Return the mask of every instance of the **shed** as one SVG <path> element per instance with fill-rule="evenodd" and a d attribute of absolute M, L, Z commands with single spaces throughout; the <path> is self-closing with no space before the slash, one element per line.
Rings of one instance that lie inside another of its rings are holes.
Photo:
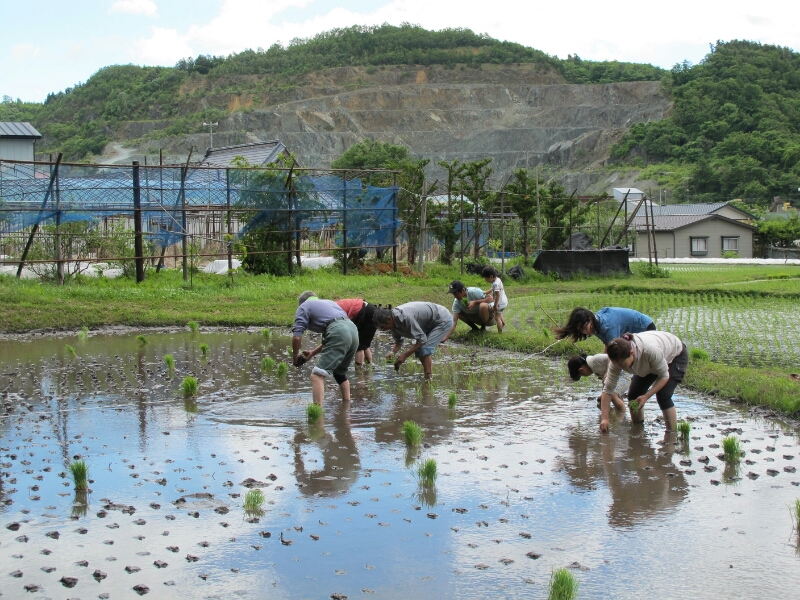
<path fill-rule="evenodd" d="M 215 148 L 209 148 L 200 162 L 203 165 L 221 167 L 231 167 L 233 159 L 238 156 L 244 157 L 252 166 L 261 166 L 277 162 L 280 156 L 290 156 L 289 152 L 285 145 L 277 140 L 244 144 Z"/>
<path fill-rule="evenodd" d="M 655 233 L 655 249 L 659 258 L 688 258 L 695 257 L 722 258 L 724 252 L 737 252 L 739 258 L 753 258 L 753 233 L 756 228 L 746 223 L 717 214 L 705 214 L 703 215 L 655 215 L 650 224 Z M 637 216 L 632 223 L 637 233 L 633 248 L 633 256 L 648 258 L 648 240 L 645 216 Z"/>
<path fill-rule="evenodd" d="M 36 141 L 43 137 L 29 122 L 0 122 L 0 160 L 34 161 L 34 146 Z M 30 165 L 8 165 L 3 168 L 3 177 L 30 176 L 32 172 Z"/>

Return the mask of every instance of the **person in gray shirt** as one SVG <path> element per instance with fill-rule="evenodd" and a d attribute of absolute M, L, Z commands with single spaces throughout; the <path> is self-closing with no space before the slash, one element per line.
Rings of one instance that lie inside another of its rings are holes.
<path fill-rule="evenodd" d="M 430 302 L 410 302 L 391 309 L 376 308 L 373 318 L 374 325 L 382 330 L 391 332 L 395 342 L 390 356 L 395 355 L 394 365 L 397 370 L 413 353 L 421 362 L 427 379 L 432 378 L 432 356 L 437 345 L 446 341 L 453 328 L 453 317 L 446 307 Z M 402 338 L 413 339 L 415 343 L 405 352 L 398 354 L 402 345 Z"/>
<path fill-rule="evenodd" d="M 295 315 L 292 344 L 294 366 L 299 368 L 307 361 L 315 356 L 320 356 L 311 374 L 312 398 L 314 403 L 321 405 L 324 397 L 324 386 L 325 378 L 332 375 L 339 385 L 343 400 L 350 401 L 350 387 L 346 372 L 351 364 L 358 348 L 358 330 L 342 308 L 332 301 L 318 299 L 312 291 L 306 291 L 298 297 L 298 308 Z M 307 330 L 322 334 L 322 343 L 312 350 L 300 351 L 303 333 Z"/>

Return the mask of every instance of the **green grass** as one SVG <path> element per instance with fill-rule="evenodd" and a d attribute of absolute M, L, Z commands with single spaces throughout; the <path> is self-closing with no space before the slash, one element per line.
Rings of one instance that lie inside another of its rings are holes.
<path fill-rule="evenodd" d="M 454 409 L 456 407 L 458 398 L 456 392 L 451 392 L 448 396 L 448 406 L 450 409 Z"/>
<path fill-rule="evenodd" d="M 84 342 L 88 339 L 88 335 L 89 331 L 88 327 L 84 325 L 81 329 L 81 330 L 78 334 L 78 339 L 83 342 Z"/>
<path fill-rule="evenodd" d="M 65 348 L 70 357 L 75 357 L 76 355 L 76 351 L 74 347 L 66 343 Z"/>
<path fill-rule="evenodd" d="M 244 498 L 243 507 L 246 512 L 253 513 L 261 512 L 265 501 L 265 497 L 263 493 L 260 489 L 249 489 Z"/>
<path fill-rule="evenodd" d="M 570 570 L 563 568 L 552 570 L 549 586 L 548 600 L 573 600 L 577 598 L 578 582 Z"/>
<path fill-rule="evenodd" d="M 688 441 L 690 436 L 691 429 L 691 425 L 689 421 L 682 420 L 677 423 L 678 436 L 680 440 L 684 441 Z"/>
<path fill-rule="evenodd" d="M 408 420 L 404 422 L 401 431 L 408 446 L 419 446 L 424 436 L 424 431 L 416 422 Z"/>
<path fill-rule="evenodd" d="M 309 423 L 313 423 L 319 420 L 323 415 L 323 410 L 322 406 L 314 403 L 309 403 L 306 409 L 307 419 Z"/>
<path fill-rule="evenodd" d="M 268 356 L 267 357 L 263 357 L 261 363 L 261 367 L 262 371 L 271 371 L 275 366 L 275 360 Z"/>
<path fill-rule="evenodd" d="M 734 435 L 725 437 L 722 441 L 725 462 L 736 463 L 740 462 L 743 453 L 742 452 L 739 440 L 737 436 Z"/>
<path fill-rule="evenodd" d="M 198 332 L 199 328 L 199 323 L 196 321 L 191 321 L 187 322 L 187 326 L 190 330 L 190 331 L 194 333 Z"/>
<path fill-rule="evenodd" d="M 271 335 L 271 331 L 269 329 L 265 328 L 261 330 L 261 334 L 263 338 L 267 340 L 270 339 Z"/>
<path fill-rule="evenodd" d="M 288 369 L 288 364 L 284 362 L 280 362 L 277 366 L 277 374 L 279 377 L 283 377 L 287 375 L 289 368 Z"/>
<path fill-rule="evenodd" d="M 175 360 L 173 355 L 171 354 L 166 354 L 163 358 L 165 365 L 170 372 L 174 371 L 175 367 Z"/>
<path fill-rule="evenodd" d="M 203 357 L 207 356 L 209 351 L 209 347 L 207 343 L 202 343 L 198 346 L 201 352 Z"/>
<path fill-rule="evenodd" d="M 83 459 L 72 462 L 69 466 L 70 472 L 73 478 L 76 490 L 88 490 L 88 465 Z"/>
<path fill-rule="evenodd" d="M 145 345 L 149 342 L 148 341 L 145 335 L 139 334 L 136 338 L 140 345 Z"/>
<path fill-rule="evenodd" d="M 419 461 L 416 466 L 416 477 L 419 484 L 424 487 L 430 487 L 435 484 L 438 474 L 438 470 L 436 460 L 432 458 Z"/>
<path fill-rule="evenodd" d="M 708 352 L 702 349 L 698 348 L 691 348 L 689 353 L 689 357 L 692 362 L 706 361 L 710 361 L 710 356 Z"/>
<path fill-rule="evenodd" d="M 190 376 L 186 376 L 183 380 L 181 386 L 182 391 L 185 397 L 188 397 L 196 395 L 198 390 L 198 381 L 196 377 Z"/>

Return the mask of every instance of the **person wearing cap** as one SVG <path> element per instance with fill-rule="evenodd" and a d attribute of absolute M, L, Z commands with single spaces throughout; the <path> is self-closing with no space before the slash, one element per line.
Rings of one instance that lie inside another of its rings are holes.
<path fill-rule="evenodd" d="M 395 357 L 394 365 L 396 370 L 413 354 L 418 358 L 423 367 L 426 379 L 432 379 L 432 357 L 437 345 L 446 341 L 452 330 L 453 318 L 446 307 L 430 302 L 408 302 L 393 309 L 377 308 L 374 313 L 373 320 L 376 327 L 384 331 L 390 331 L 394 339 L 394 345 L 388 359 Z M 405 352 L 399 353 L 402 346 L 402 338 L 413 339 L 415 343 Z"/>
<path fill-rule="evenodd" d="M 452 329 L 454 331 L 460 319 L 469 325 L 473 331 L 485 331 L 486 325 L 496 325 L 493 298 L 492 294 L 487 294 L 478 287 L 466 287 L 460 280 L 455 280 L 449 285 L 448 292 L 454 296 L 452 307 L 453 320 Z"/>
<path fill-rule="evenodd" d="M 332 375 L 339 385 L 343 401 L 350 401 L 350 387 L 347 375 L 347 371 L 358 349 L 359 338 L 356 326 L 348 317 L 346 312 L 332 300 L 319 300 L 314 292 L 307 291 L 300 294 L 293 328 L 292 351 L 294 367 L 299 367 L 318 354 L 319 358 L 310 376 L 313 403 L 321 405 L 324 397 L 324 388 L 325 378 Z M 300 351 L 303 333 L 307 330 L 322 334 L 322 343 L 312 350 Z"/>
<path fill-rule="evenodd" d="M 605 381 L 605 376 L 608 369 L 609 360 L 608 355 L 602 353 L 589 356 L 582 354 L 574 356 L 568 360 L 567 366 L 570 376 L 573 381 L 579 381 L 582 376 L 587 376 L 596 375 L 601 381 Z M 616 392 L 612 392 L 611 396 L 611 400 L 617 409 L 623 411 L 625 410 L 625 404 L 621 397 Z M 601 408 L 601 396 L 598 396 L 597 401 L 598 408 Z"/>

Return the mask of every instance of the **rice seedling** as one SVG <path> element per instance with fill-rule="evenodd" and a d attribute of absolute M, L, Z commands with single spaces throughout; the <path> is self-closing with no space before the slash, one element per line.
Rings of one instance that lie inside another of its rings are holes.
<path fill-rule="evenodd" d="M 708 352 L 702 349 L 698 348 L 691 348 L 689 355 L 691 361 L 697 362 L 701 362 L 708 361 L 710 357 Z"/>
<path fill-rule="evenodd" d="M 436 460 L 432 458 L 418 461 L 416 468 L 416 475 L 419 485 L 425 487 L 430 487 L 434 486 L 438 474 L 438 470 Z"/>
<path fill-rule="evenodd" d="M 203 357 L 206 357 L 208 354 L 209 348 L 208 344 L 204 343 L 199 344 L 199 348 L 201 352 Z"/>
<path fill-rule="evenodd" d="M 738 437 L 733 435 L 724 438 L 722 441 L 724 456 L 725 461 L 735 463 L 740 461 L 742 454 L 742 452 Z"/>
<path fill-rule="evenodd" d="M 275 360 L 268 356 L 263 358 L 262 357 L 261 366 L 262 371 L 271 371 L 275 366 Z"/>
<path fill-rule="evenodd" d="M 83 459 L 72 462 L 69 466 L 70 471 L 72 475 L 76 490 L 88 490 L 88 466 Z"/>
<path fill-rule="evenodd" d="M 165 365 L 170 372 L 174 371 L 175 367 L 175 360 L 173 355 L 171 354 L 166 354 L 163 359 L 165 364 Z"/>
<path fill-rule="evenodd" d="M 260 331 L 262 337 L 267 340 L 270 339 L 271 333 L 270 329 L 265 328 Z"/>
<path fill-rule="evenodd" d="M 408 446 L 418 446 L 425 435 L 421 427 L 413 421 L 405 421 L 401 430 Z"/>
<path fill-rule="evenodd" d="M 679 438 L 683 441 L 688 441 L 690 435 L 691 429 L 691 425 L 689 421 L 679 421 L 677 425 L 678 434 Z"/>
<path fill-rule="evenodd" d="M 323 410 L 322 406 L 314 403 L 310 403 L 307 407 L 306 411 L 308 423 L 313 423 L 319 420 L 323 415 Z"/>
<path fill-rule="evenodd" d="M 199 329 L 199 323 L 195 321 L 188 321 L 187 326 L 190 330 L 192 333 L 196 333 Z"/>
<path fill-rule="evenodd" d="M 567 568 L 561 568 L 553 571 L 550 578 L 548 600 L 573 600 L 577 597 L 578 583 L 573 574 Z"/>
<path fill-rule="evenodd" d="M 456 406 L 457 402 L 457 396 L 456 392 L 451 392 L 448 397 L 448 407 L 453 410 Z"/>
<path fill-rule="evenodd" d="M 796 530 L 798 533 L 798 540 L 800 540 L 800 499 L 796 499 L 791 511 L 793 516 L 795 532 Z"/>
<path fill-rule="evenodd" d="M 277 374 L 279 377 L 283 377 L 287 375 L 288 371 L 288 367 L 287 363 L 283 362 L 280 362 L 277 367 Z"/>
<path fill-rule="evenodd" d="M 141 334 L 136 337 L 136 338 L 140 345 L 146 345 L 148 342 L 147 337 Z"/>
<path fill-rule="evenodd" d="M 257 489 L 250 489 L 245 495 L 243 505 L 244 511 L 251 513 L 257 513 L 262 511 L 262 508 L 265 501 L 265 497 L 262 491 L 256 488 Z"/>
<path fill-rule="evenodd" d="M 72 346 L 68 344 L 64 346 L 67 352 L 71 357 L 75 357 L 76 356 L 76 352 L 73 346 Z"/>
<path fill-rule="evenodd" d="M 183 380 L 181 386 L 184 396 L 192 396 L 196 395 L 198 388 L 198 381 L 196 377 L 190 376 L 186 376 Z"/>
<path fill-rule="evenodd" d="M 87 326 L 83 326 L 78 334 L 78 339 L 83 342 L 87 340 L 89 330 Z"/>
<path fill-rule="evenodd" d="M 638 400 L 633 400 L 629 402 L 629 404 L 630 410 L 634 413 L 638 412 L 640 407 Z"/>

